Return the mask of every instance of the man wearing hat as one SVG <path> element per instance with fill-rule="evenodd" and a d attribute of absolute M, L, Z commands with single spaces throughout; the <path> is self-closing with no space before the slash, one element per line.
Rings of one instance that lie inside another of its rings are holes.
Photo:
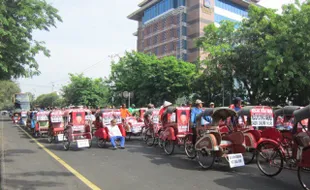
<path fill-rule="evenodd" d="M 197 99 L 195 102 L 195 106 L 191 111 L 191 126 L 193 134 L 192 142 L 194 146 L 195 145 L 197 136 L 196 121 L 196 116 L 202 112 L 202 107 L 204 102 L 200 101 L 202 100 Z"/>
<path fill-rule="evenodd" d="M 159 119 L 160 117 L 162 122 L 163 120 L 162 119 L 162 115 L 168 108 L 168 107 L 172 105 L 172 103 L 167 101 L 165 101 L 162 107 L 159 112 Z"/>
<path fill-rule="evenodd" d="M 212 101 L 210 104 L 210 108 L 214 108 L 214 103 Z"/>
<path fill-rule="evenodd" d="M 238 111 L 243 107 L 241 106 L 242 100 L 240 97 L 236 97 L 234 100 L 233 104 L 229 106 L 231 107 L 229 108 L 236 110 L 234 111 Z"/>

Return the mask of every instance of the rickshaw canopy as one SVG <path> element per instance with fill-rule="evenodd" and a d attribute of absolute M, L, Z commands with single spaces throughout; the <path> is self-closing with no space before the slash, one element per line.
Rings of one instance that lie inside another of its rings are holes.
<path fill-rule="evenodd" d="M 251 116 L 251 111 L 254 109 L 263 109 L 261 110 L 265 109 L 272 110 L 272 108 L 268 106 L 247 106 L 242 108 L 237 112 L 238 116 Z"/>
<path fill-rule="evenodd" d="M 293 116 L 293 112 L 301 108 L 300 106 L 286 106 L 284 107 L 274 111 L 274 116 L 275 118 L 279 116 Z"/>
<path fill-rule="evenodd" d="M 220 107 L 218 108 L 214 108 L 212 116 L 212 120 L 213 124 L 218 124 L 220 120 L 225 120 L 230 117 L 235 117 L 237 116 L 237 112 L 234 110 L 230 108 L 224 107 Z"/>
<path fill-rule="evenodd" d="M 294 123 L 297 124 L 297 123 L 302 121 L 302 120 L 310 118 L 310 105 L 309 105 L 305 107 L 294 111 L 293 113 L 294 119 Z"/>

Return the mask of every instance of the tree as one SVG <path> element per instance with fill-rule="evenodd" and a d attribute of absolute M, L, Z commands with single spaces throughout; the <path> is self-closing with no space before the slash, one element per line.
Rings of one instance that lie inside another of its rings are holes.
<path fill-rule="evenodd" d="M 16 93 L 20 93 L 21 91 L 19 87 L 15 82 L 8 80 L 0 80 L 0 110 L 5 109 L 9 109 L 14 107 L 12 100 L 14 94 Z"/>
<path fill-rule="evenodd" d="M 163 100 L 174 101 L 179 97 L 186 96 L 192 93 L 192 84 L 195 74 L 195 65 L 182 61 L 178 60 L 174 57 L 166 57 L 159 59 L 153 55 L 147 55 L 142 53 L 132 52 L 127 52 L 125 56 L 121 58 L 119 62 L 112 64 L 110 80 L 113 84 L 114 93 L 119 94 L 125 91 L 134 92 L 135 96 L 135 104 L 141 106 L 145 106 L 147 103 L 152 102 L 158 105 L 162 104 Z"/>
<path fill-rule="evenodd" d="M 69 74 L 71 83 L 66 86 L 65 85 L 62 89 L 64 100 L 67 105 L 71 104 L 76 106 L 81 105 L 91 106 L 93 107 L 102 106 L 107 103 L 108 88 L 104 80 L 101 78 L 92 79 L 88 77 L 83 76 L 83 74 L 73 75 L 75 74 Z"/>
<path fill-rule="evenodd" d="M 44 30 L 48 31 L 50 27 L 55 26 L 56 21 L 61 21 L 61 17 L 57 14 L 58 10 L 53 7 L 43 0 L 0 0 L 0 73 L 0 80 L 20 77 L 22 76 L 27 77 L 39 74 L 38 65 L 35 59 L 36 55 L 41 52 L 46 56 L 50 56 L 49 50 L 44 47 L 44 42 L 37 41 L 33 38 L 32 34 L 34 30 Z"/>
<path fill-rule="evenodd" d="M 55 92 L 47 94 L 43 94 L 37 97 L 37 98 L 33 103 L 34 106 L 38 106 L 42 108 L 51 107 L 56 107 L 54 106 L 58 107 L 63 105 L 62 104 L 60 96 Z"/>
<path fill-rule="evenodd" d="M 207 66 L 213 65 L 213 67 L 207 67 L 208 72 L 216 72 L 219 64 L 223 75 L 222 79 L 226 83 L 230 83 L 233 91 L 237 91 L 233 84 L 233 78 L 237 81 L 238 85 L 237 89 L 245 92 L 244 96 L 249 97 L 251 103 L 256 104 L 265 102 L 271 104 L 283 104 L 287 99 L 292 101 L 296 104 L 303 105 L 308 103 L 310 99 L 310 89 L 309 72 L 310 66 L 309 62 L 310 58 L 309 49 L 310 40 L 308 33 L 310 27 L 308 23 L 308 19 L 310 15 L 310 6 L 308 1 L 307 3 L 284 6 L 282 15 L 276 14 L 275 10 L 254 6 L 250 6 L 249 13 L 249 18 L 242 21 L 235 30 L 231 30 L 232 23 L 228 21 L 222 22 L 220 28 L 210 25 L 205 28 L 205 35 L 197 41 L 197 45 L 210 54 L 205 61 Z"/>

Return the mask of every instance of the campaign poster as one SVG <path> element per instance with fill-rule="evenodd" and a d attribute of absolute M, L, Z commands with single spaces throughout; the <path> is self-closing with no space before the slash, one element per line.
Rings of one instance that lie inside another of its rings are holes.
<path fill-rule="evenodd" d="M 85 112 L 73 112 L 72 114 L 72 118 L 76 118 L 73 120 L 73 124 L 76 125 L 84 125 L 85 123 Z"/>
<path fill-rule="evenodd" d="M 176 112 L 177 117 L 177 121 L 178 127 L 179 132 L 187 132 L 189 129 L 190 112 L 189 107 L 188 109 L 184 108 L 180 109 L 177 109 L 177 114 Z"/>
<path fill-rule="evenodd" d="M 272 127 L 274 124 L 273 112 L 271 108 L 267 108 L 261 107 L 263 108 L 255 108 L 251 110 L 251 122 L 252 126 Z"/>

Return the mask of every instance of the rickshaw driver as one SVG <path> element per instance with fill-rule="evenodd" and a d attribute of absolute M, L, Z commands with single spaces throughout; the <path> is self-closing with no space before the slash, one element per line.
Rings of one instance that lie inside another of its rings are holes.
<path fill-rule="evenodd" d="M 112 120 L 111 121 L 111 125 L 106 127 L 108 127 L 108 128 L 110 139 L 110 141 L 113 147 L 113 150 L 116 150 L 117 148 L 115 141 L 116 140 L 120 140 L 120 148 L 122 149 L 126 148 L 124 147 L 125 143 L 125 137 L 123 137 L 119 128 L 116 124 L 116 120 L 114 119 Z"/>
<path fill-rule="evenodd" d="M 195 103 L 196 108 L 195 106 L 191 111 L 191 125 L 193 136 L 192 141 L 193 145 L 195 145 L 197 137 L 196 120 L 196 116 L 201 113 L 202 113 L 203 109 L 202 111 L 203 103 L 205 103 L 198 99 L 197 99 Z"/>
<path fill-rule="evenodd" d="M 241 103 L 242 105 L 242 99 L 240 97 L 236 97 L 234 100 L 234 103 L 228 107 L 232 109 L 233 109 L 237 112 L 238 111 L 242 108 Z"/>
<path fill-rule="evenodd" d="M 236 111 L 237 112 L 242 109 L 242 104 L 241 106 L 242 102 L 242 99 L 240 97 L 236 97 L 234 100 L 234 103 L 228 107 Z M 238 121 L 238 120 L 236 121 L 235 122 L 233 116 L 231 119 L 232 124 L 233 123 Z M 243 122 L 244 122 L 244 118 L 242 117 Z M 238 117 L 237 119 L 239 119 Z"/>
<path fill-rule="evenodd" d="M 172 105 L 172 103 L 167 101 L 165 101 L 162 107 L 159 112 L 159 117 L 161 122 L 163 123 L 163 119 L 162 116 L 164 112 L 168 109 L 168 107 Z"/>
<path fill-rule="evenodd" d="M 120 109 L 122 121 L 124 125 L 127 132 L 131 131 L 130 130 L 129 125 L 125 123 L 125 119 L 130 116 L 131 116 L 131 115 L 128 110 L 127 108 L 126 110 L 126 104 L 122 104 L 121 108 Z"/>
<path fill-rule="evenodd" d="M 121 116 L 122 120 L 125 121 L 126 117 L 131 116 L 131 115 L 128 110 L 127 108 L 126 110 L 126 104 L 122 104 L 122 107 L 120 108 Z"/>

